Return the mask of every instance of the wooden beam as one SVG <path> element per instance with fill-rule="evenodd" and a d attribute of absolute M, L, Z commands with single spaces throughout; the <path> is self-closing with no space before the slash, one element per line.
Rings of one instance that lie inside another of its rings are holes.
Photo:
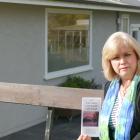
<path fill-rule="evenodd" d="M 20 84 L 12 83 L 0 83 L 0 101 L 5 102 L 15 103 L 20 104 L 26 104 L 42 106 L 51 107 L 63 108 L 72 109 L 76 109 L 80 110 L 81 108 L 81 98 L 84 97 L 101 97 L 103 100 L 103 92 L 102 90 L 84 89 L 72 88 L 68 88 L 53 86 L 35 85 Z"/>

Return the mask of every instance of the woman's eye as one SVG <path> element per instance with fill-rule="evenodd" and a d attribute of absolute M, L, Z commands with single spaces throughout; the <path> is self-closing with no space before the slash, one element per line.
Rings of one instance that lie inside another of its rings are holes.
<path fill-rule="evenodd" d="M 131 55 L 130 53 L 129 53 L 124 55 L 127 57 Z"/>
<path fill-rule="evenodd" d="M 118 60 L 119 58 L 120 57 L 116 56 L 111 59 L 113 60 Z"/>

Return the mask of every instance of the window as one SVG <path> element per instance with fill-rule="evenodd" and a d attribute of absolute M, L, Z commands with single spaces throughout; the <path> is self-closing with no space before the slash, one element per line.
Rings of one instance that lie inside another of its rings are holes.
<path fill-rule="evenodd" d="M 128 33 L 129 33 L 129 15 L 124 14 L 122 15 L 121 16 L 121 31 Z"/>
<path fill-rule="evenodd" d="M 130 28 L 131 27 L 130 29 L 131 31 L 131 34 L 136 40 L 140 42 L 140 24 L 131 24 Z"/>
<path fill-rule="evenodd" d="M 91 25 L 92 20 L 91 19 L 92 15 L 91 12 L 87 11 L 72 10 L 52 9 L 46 9 L 46 58 L 45 65 L 46 63 L 46 68 L 45 73 L 46 71 L 45 78 L 49 79 L 76 73 L 89 70 L 92 69 L 91 64 L 91 54 L 90 56 L 91 50 L 91 33 L 92 29 L 91 28 L 92 23 Z"/>

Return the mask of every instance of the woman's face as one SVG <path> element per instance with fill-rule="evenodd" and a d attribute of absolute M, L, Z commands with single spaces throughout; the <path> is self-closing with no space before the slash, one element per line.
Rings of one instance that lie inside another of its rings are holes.
<path fill-rule="evenodd" d="M 136 54 L 132 48 L 126 47 L 120 47 L 119 51 L 116 53 L 114 57 L 110 60 L 112 67 L 119 77 L 123 80 L 123 79 L 130 80 L 132 79 L 135 73 L 137 68 L 137 64 L 138 62 Z"/>

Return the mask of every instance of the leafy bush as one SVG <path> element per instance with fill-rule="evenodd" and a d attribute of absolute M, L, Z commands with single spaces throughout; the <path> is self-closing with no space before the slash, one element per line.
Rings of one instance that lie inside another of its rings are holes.
<path fill-rule="evenodd" d="M 101 85 L 97 84 L 93 78 L 90 82 L 90 80 L 86 80 L 83 78 L 79 76 L 68 76 L 66 80 L 67 81 L 65 81 L 58 86 L 65 87 L 79 88 L 92 89 L 100 89 L 101 87 Z M 80 110 L 75 110 L 65 109 L 61 109 L 57 108 L 59 109 L 55 109 L 55 116 L 54 114 L 55 118 L 54 116 L 55 119 L 61 117 L 63 118 L 64 117 L 68 119 L 69 120 L 70 120 L 75 116 L 79 115 L 81 112 Z"/>
<path fill-rule="evenodd" d="M 81 88 L 92 89 L 100 89 L 101 87 L 101 85 L 97 84 L 93 78 L 90 82 L 90 80 L 86 80 L 83 78 L 79 76 L 69 76 L 66 80 L 66 81 L 61 84 L 60 85 L 60 86 L 65 87 Z"/>

